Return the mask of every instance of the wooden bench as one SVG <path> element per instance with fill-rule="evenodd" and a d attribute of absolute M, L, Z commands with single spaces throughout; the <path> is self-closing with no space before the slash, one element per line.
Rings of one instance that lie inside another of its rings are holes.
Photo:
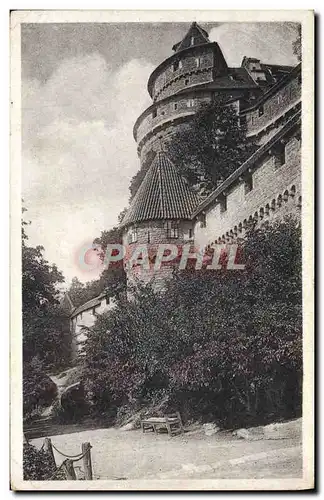
<path fill-rule="evenodd" d="M 168 433 L 172 436 L 184 432 L 183 426 L 180 414 L 179 412 L 173 413 L 175 414 L 166 415 L 162 417 L 153 417 L 145 418 L 141 419 L 141 427 L 144 434 L 147 431 L 153 432 L 157 433 L 159 429 L 166 429 Z"/>

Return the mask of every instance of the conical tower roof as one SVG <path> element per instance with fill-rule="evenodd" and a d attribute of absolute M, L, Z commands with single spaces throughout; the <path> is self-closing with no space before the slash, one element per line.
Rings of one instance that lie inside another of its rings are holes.
<path fill-rule="evenodd" d="M 193 45 L 198 45 L 206 43 L 210 43 L 209 37 L 207 32 L 203 29 L 195 22 L 193 22 L 190 27 L 187 33 L 181 41 L 176 44 L 172 47 L 175 52 L 178 52 Z M 191 41 L 192 36 L 195 41 L 192 45 Z"/>
<path fill-rule="evenodd" d="M 128 210 L 121 224 L 122 227 L 142 221 L 151 220 L 182 219 L 190 219 L 192 213 L 199 203 L 199 197 L 195 193 L 191 191 L 188 185 L 182 176 L 178 173 L 176 168 L 163 151 L 157 153 Z"/>

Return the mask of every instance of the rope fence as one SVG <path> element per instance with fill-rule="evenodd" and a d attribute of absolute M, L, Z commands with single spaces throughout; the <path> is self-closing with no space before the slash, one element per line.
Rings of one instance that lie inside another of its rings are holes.
<path fill-rule="evenodd" d="M 67 479 L 75 480 L 77 479 L 76 474 L 74 468 L 74 463 L 78 462 L 83 459 L 84 472 L 80 467 L 76 467 L 83 472 L 86 480 L 92 480 L 93 478 L 92 466 L 91 457 L 91 450 L 92 446 L 88 443 L 82 443 L 82 448 L 80 453 L 76 455 L 68 455 L 59 450 L 56 446 L 52 443 L 50 438 L 45 438 L 44 442 L 41 448 L 48 453 L 52 460 L 53 465 L 57 468 L 53 450 L 54 449 L 57 453 L 65 458 L 59 467 L 55 471 L 47 480 L 53 480 L 61 470 L 64 470 Z"/>

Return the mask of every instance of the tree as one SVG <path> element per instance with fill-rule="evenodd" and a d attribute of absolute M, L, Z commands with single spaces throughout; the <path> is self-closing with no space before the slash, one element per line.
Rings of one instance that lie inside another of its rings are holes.
<path fill-rule="evenodd" d="M 203 189 L 206 195 L 217 186 L 217 181 L 227 178 L 232 173 L 256 150 L 256 146 L 247 139 L 245 127 L 239 123 L 237 111 L 233 105 L 227 104 L 222 98 L 210 104 L 203 107 L 198 111 L 189 125 L 173 135 L 166 146 L 167 152 L 174 163 L 179 168 L 179 173 L 185 177 L 191 185 L 198 185 Z"/>
<path fill-rule="evenodd" d="M 208 418 L 215 418 L 227 426 L 245 425 L 298 415 L 301 407 L 302 346 L 301 259 L 300 228 L 293 219 L 275 223 L 270 229 L 251 229 L 242 243 L 242 259 L 247 264 L 244 271 L 227 270 L 226 266 L 216 271 L 188 269 L 175 274 L 164 293 L 155 293 L 150 285 L 139 285 L 133 290 L 130 302 L 122 295 L 113 310 L 97 319 L 86 346 L 85 367 L 85 385 L 94 407 L 99 406 L 103 412 L 112 404 L 118 407 L 127 404 L 138 406 L 147 403 L 158 395 L 169 395 L 170 403 L 190 416 L 198 417 L 197 410 Z"/>
<path fill-rule="evenodd" d="M 40 246 L 34 247 L 28 246 L 28 237 L 25 231 L 26 223 L 22 220 L 22 290 L 23 336 L 24 412 L 25 416 L 31 412 L 35 407 L 51 402 L 54 396 L 54 385 L 46 374 L 45 370 L 64 365 L 68 362 L 68 338 L 69 328 L 68 319 L 59 306 L 60 291 L 59 286 L 64 280 L 62 273 L 57 268 L 55 264 L 50 265 L 43 255 L 44 248 Z"/>

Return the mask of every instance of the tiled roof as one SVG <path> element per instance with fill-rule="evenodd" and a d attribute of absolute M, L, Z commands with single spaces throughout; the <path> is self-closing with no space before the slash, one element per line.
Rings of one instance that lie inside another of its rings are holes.
<path fill-rule="evenodd" d="M 74 310 L 71 315 L 71 318 L 76 316 L 82 312 L 89 310 L 101 304 L 101 301 L 105 298 L 107 294 L 103 293 L 98 296 L 92 299 L 81 305 Z"/>
<path fill-rule="evenodd" d="M 192 192 L 187 183 L 178 173 L 174 165 L 164 152 L 160 151 L 156 155 L 126 214 L 121 224 L 122 227 L 145 220 L 172 219 L 190 219 L 193 210 L 197 207 L 200 200 L 196 193 Z"/>

